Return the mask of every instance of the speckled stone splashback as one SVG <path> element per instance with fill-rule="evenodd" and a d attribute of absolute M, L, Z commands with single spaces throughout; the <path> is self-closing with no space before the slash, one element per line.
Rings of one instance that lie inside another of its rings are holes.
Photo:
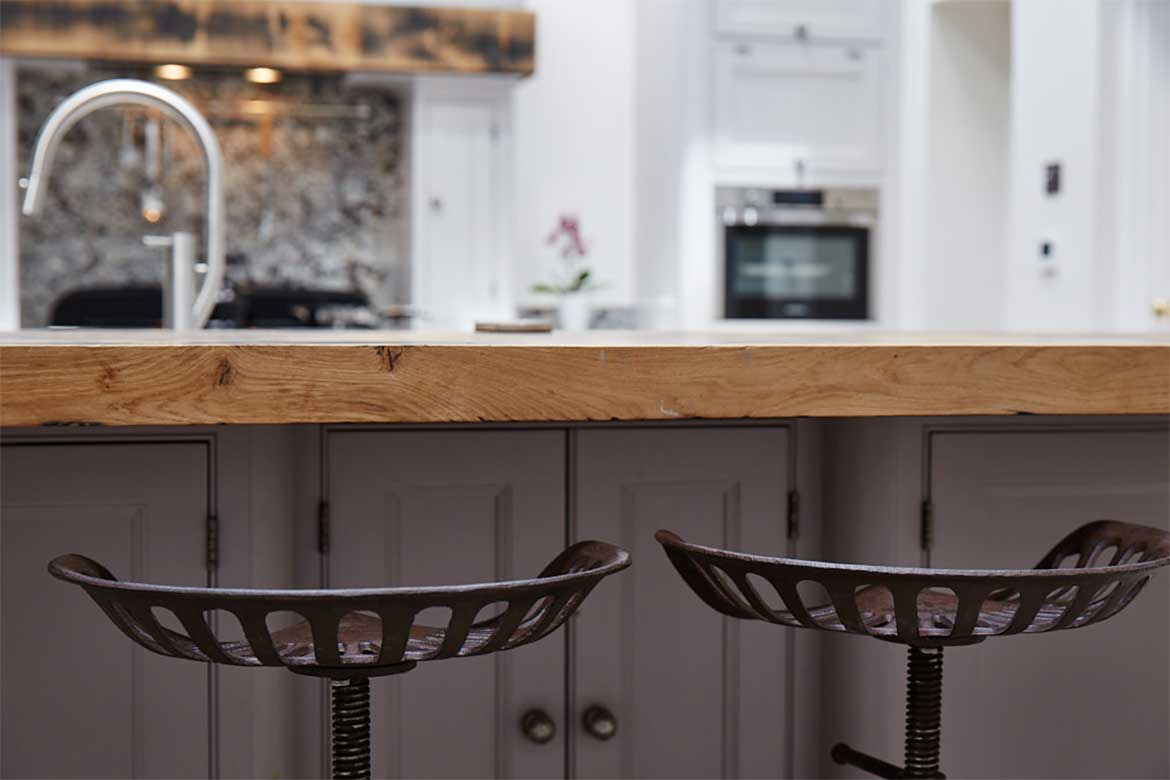
<path fill-rule="evenodd" d="M 398 97 L 384 86 L 355 85 L 342 76 L 288 75 L 278 85 L 264 86 L 247 83 L 236 70 L 201 72 L 184 82 L 160 82 L 188 97 L 207 115 L 221 143 L 225 160 L 226 248 L 236 262 L 228 271 L 237 281 L 276 286 L 363 290 L 378 305 L 406 300 L 408 283 L 402 119 Z M 162 121 L 161 145 L 147 144 L 151 116 L 144 108 L 104 109 L 84 119 L 67 134 L 58 150 L 43 214 L 20 219 L 22 327 L 46 326 L 53 303 L 64 292 L 83 287 L 152 283 L 161 279 L 165 253 L 142 245 L 142 236 L 187 230 L 203 244 L 205 187 L 202 157 L 196 142 L 171 120 Z M 55 105 L 78 88 L 106 78 L 150 75 L 122 68 L 29 64 L 17 71 L 20 170 L 27 172 L 36 133 Z M 156 149 L 157 175 L 152 175 L 149 149 Z M 162 213 L 154 223 L 145 216 L 160 204 Z"/>

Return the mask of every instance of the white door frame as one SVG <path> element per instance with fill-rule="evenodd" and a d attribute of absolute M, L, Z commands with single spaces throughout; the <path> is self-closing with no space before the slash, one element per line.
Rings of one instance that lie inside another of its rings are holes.
<path fill-rule="evenodd" d="M 20 328 L 19 223 L 18 219 L 20 194 L 18 186 L 17 155 L 16 61 L 10 58 L 0 57 L 0 330 L 15 330 Z"/>

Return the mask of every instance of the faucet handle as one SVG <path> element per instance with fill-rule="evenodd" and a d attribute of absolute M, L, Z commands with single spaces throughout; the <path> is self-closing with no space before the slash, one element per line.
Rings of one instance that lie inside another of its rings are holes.
<path fill-rule="evenodd" d="M 195 293 L 194 288 L 195 251 L 194 238 L 192 234 L 180 231 L 169 236 L 161 235 L 145 235 L 142 239 L 145 246 L 152 248 L 170 249 L 170 261 L 167 265 L 163 280 L 164 324 L 176 330 L 191 330 L 195 321 L 194 306 Z"/>

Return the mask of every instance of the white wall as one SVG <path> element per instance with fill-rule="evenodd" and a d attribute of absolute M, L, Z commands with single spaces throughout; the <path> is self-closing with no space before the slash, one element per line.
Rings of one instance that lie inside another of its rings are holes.
<path fill-rule="evenodd" d="M 1099 170 L 1100 33 L 1101 3 L 1096 0 L 1028 0 L 1012 3 L 1011 153 L 1010 220 L 1005 275 L 1004 323 L 1009 329 L 1045 331 L 1089 331 L 1104 327 L 1103 299 L 1096 287 Z M 1055 161 L 1062 165 L 1062 191 L 1053 197 L 1043 193 L 1044 166 Z M 1047 239 L 1056 247 L 1051 272 L 1046 274 L 1038 257 L 1038 245 Z"/>
<path fill-rule="evenodd" d="M 635 4 L 635 15 L 634 202 L 635 292 L 639 300 L 666 314 L 671 324 L 678 295 L 678 261 L 681 242 L 678 228 L 681 214 L 682 170 L 688 139 L 687 107 L 694 84 L 687 76 L 687 13 L 702 4 L 696 0 L 644 0 Z"/>
<path fill-rule="evenodd" d="M 1003 292 L 1001 259 L 1007 246 L 1010 67 L 1010 5 L 1006 3 L 935 3 L 930 18 L 929 127 L 927 175 L 931 197 L 922 203 L 902 205 L 920 217 L 919 228 L 927 233 L 923 263 L 920 268 L 925 288 L 921 313 L 931 329 L 988 330 L 1000 325 Z"/>
<path fill-rule="evenodd" d="M 634 130 L 634 4 L 628 0 L 593 0 L 584 3 L 561 0 L 531 0 L 526 5 L 537 14 L 536 74 L 516 84 L 514 102 L 515 212 L 513 230 L 516 255 L 513 268 L 517 297 L 523 299 L 532 283 L 547 279 L 557 268 L 559 257 L 544 241 L 562 213 L 577 215 L 595 278 L 606 286 L 595 298 L 608 303 L 629 303 L 634 288 Z"/>
<path fill-rule="evenodd" d="M 635 201 L 636 292 L 650 322 L 663 327 L 689 326 L 708 316 L 712 307 L 715 248 L 713 181 L 709 154 L 712 8 L 709 0 L 638 0 L 636 4 Z"/>

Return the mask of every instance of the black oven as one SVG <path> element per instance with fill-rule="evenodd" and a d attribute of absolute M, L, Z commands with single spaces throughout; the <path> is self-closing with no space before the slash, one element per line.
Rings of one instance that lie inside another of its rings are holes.
<path fill-rule="evenodd" d="M 722 238 L 724 317 L 731 319 L 813 319 L 864 320 L 870 318 L 870 273 L 875 235 L 877 195 L 872 190 L 766 190 L 722 187 L 716 192 Z"/>

